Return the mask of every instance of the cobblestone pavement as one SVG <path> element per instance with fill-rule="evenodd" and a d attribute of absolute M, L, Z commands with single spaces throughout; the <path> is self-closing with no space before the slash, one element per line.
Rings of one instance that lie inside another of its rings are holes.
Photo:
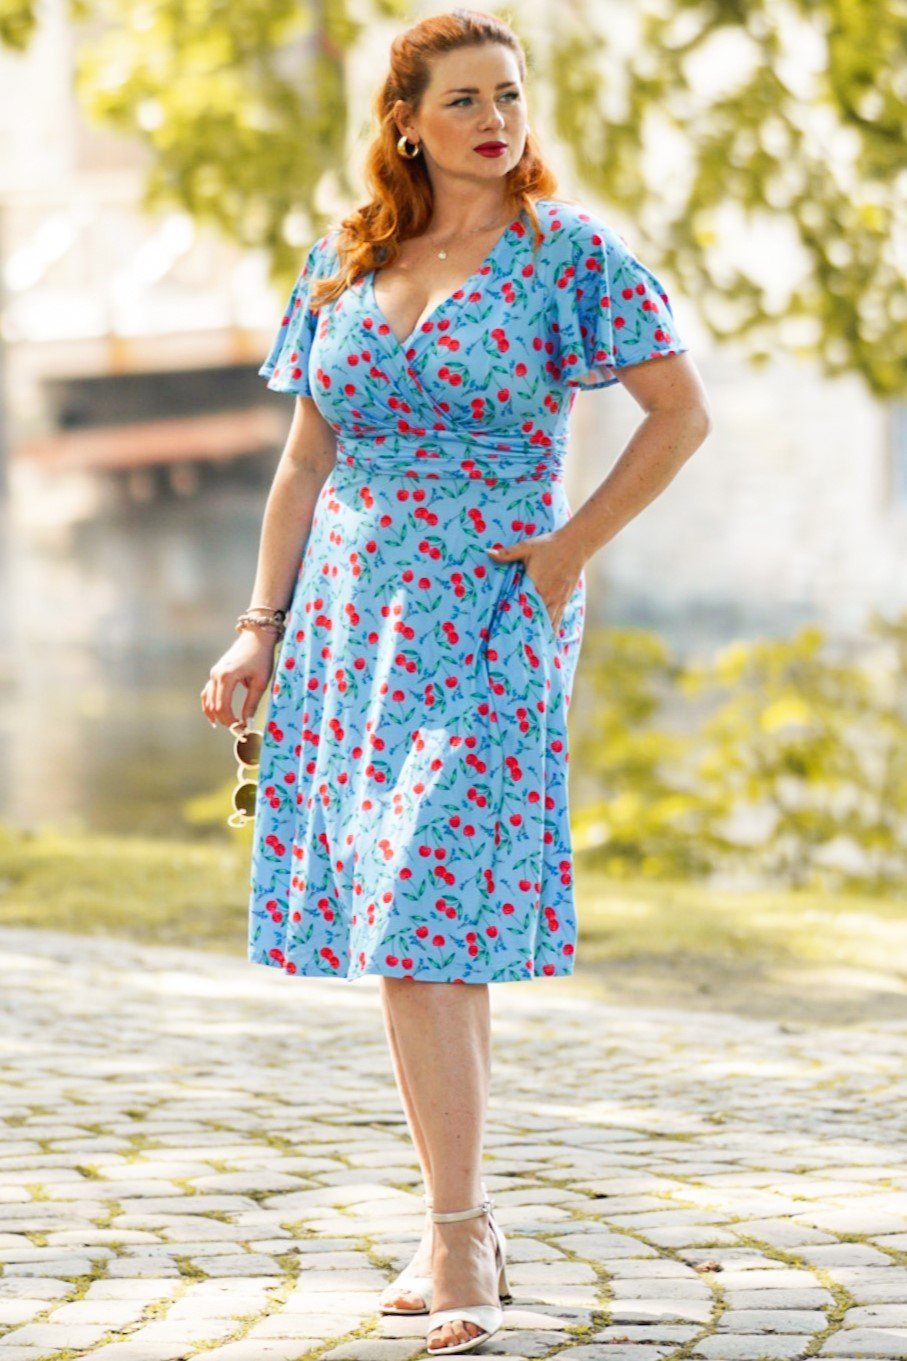
<path fill-rule="evenodd" d="M 420 1177 L 392 1076 L 375 977 L 349 982 L 293 978 L 226 956 L 6 928 L 0 932 L 0 1057 L 3 1095 L 0 1158 L 0 1361 L 87 1356 L 112 1361 L 305 1361 L 399 1361 L 424 1355 L 425 1319 L 380 1316 L 377 1294 L 410 1256 L 423 1224 Z M 568 1355 L 574 1361 L 755 1361 L 759 1358 L 907 1358 L 907 1023 L 807 1029 L 711 1013 L 617 1007 L 578 999 L 567 978 L 492 986 L 494 1064 L 484 1176 L 508 1241 L 513 1298 L 503 1328 L 479 1352 L 518 1359 Z"/>

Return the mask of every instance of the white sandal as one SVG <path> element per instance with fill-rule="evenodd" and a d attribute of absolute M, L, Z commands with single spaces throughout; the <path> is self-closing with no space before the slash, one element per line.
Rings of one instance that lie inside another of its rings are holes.
<path fill-rule="evenodd" d="M 382 1292 L 379 1298 L 379 1306 L 381 1314 L 394 1315 L 420 1315 L 428 1313 L 431 1309 L 433 1284 L 431 1275 L 421 1275 L 409 1273 L 405 1268 Z M 400 1307 L 392 1302 L 402 1293 L 411 1293 L 421 1297 L 424 1303 L 417 1307 Z M 422 1195 L 429 1212 L 432 1206 L 432 1199 L 426 1194 Z M 481 1181 L 482 1197 L 488 1199 L 485 1183 Z"/>
<path fill-rule="evenodd" d="M 487 1341 L 503 1325 L 503 1310 L 497 1305 L 482 1304 L 461 1306 L 429 1313 L 426 1342 L 426 1350 L 429 1355 L 447 1355 L 469 1351 Z M 498 1269 L 498 1289 L 499 1299 L 509 1302 L 512 1298 L 506 1274 L 506 1238 L 492 1216 L 492 1201 L 486 1196 L 481 1205 L 472 1209 L 444 1213 L 432 1212 L 432 1220 L 439 1222 L 451 1222 L 487 1214 L 495 1241 L 495 1262 Z M 484 1331 L 457 1343 L 435 1348 L 427 1345 L 428 1335 L 442 1325 L 456 1321 L 469 1321 L 481 1327 Z"/>

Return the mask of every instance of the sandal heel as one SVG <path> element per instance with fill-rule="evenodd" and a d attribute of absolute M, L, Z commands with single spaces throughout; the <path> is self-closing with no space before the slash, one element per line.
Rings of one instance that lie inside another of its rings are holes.
<path fill-rule="evenodd" d="M 504 1303 L 512 1303 L 513 1298 L 506 1272 L 506 1238 L 490 1211 L 489 1215 L 496 1244 L 496 1262 L 499 1268 L 498 1285 L 499 1300 Z"/>

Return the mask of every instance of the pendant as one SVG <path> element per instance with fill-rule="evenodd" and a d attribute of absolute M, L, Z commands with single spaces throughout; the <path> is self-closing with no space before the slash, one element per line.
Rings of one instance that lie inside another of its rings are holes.
<path fill-rule="evenodd" d="M 442 250 L 438 252 L 438 259 L 447 259 L 447 254 L 446 250 Z"/>

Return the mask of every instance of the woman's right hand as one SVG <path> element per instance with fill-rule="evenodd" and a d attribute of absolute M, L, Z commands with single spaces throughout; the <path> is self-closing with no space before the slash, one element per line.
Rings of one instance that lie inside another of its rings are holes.
<path fill-rule="evenodd" d="M 232 707 L 234 691 L 238 684 L 246 688 L 240 720 L 245 725 L 251 719 L 269 682 L 273 668 L 277 639 L 277 634 L 270 630 L 251 628 L 242 630 L 236 640 L 211 668 L 208 681 L 200 693 L 204 713 L 214 727 L 219 722 L 228 727 L 238 720 Z"/>

